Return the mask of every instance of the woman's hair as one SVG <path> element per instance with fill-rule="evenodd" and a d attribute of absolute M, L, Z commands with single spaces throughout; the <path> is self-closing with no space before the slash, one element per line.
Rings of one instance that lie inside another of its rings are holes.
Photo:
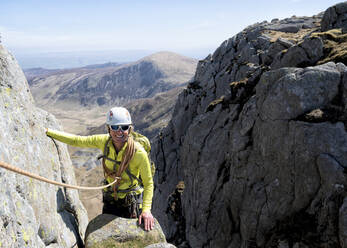
<path fill-rule="evenodd" d="M 133 128 L 131 125 L 129 128 L 127 143 L 127 147 L 120 166 L 120 172 L 122 172 L 118 175 L 117 176 L 120 176 L 127 167 L 134 156 L 135 152 L 135 147 L 134 140 L 131 134 Z M 118 174 L 118 172 L 116 173 Z"/>

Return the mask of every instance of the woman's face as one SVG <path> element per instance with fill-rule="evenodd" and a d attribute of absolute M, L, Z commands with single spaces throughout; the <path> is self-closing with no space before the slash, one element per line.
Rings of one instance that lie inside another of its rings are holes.
<path fill-rule="evenodd" d="M 110 134 L 112 138 L 113 141 L 118 144 L 121 144 L 126 142 L 128 138 L 129 133 L 129 129 L 128 129 L 125 131 L 122 130 L 122 128 L 118 128 L 118 130 L 116 130 L 116 131 L 111 128 L 110 129 Z"/>

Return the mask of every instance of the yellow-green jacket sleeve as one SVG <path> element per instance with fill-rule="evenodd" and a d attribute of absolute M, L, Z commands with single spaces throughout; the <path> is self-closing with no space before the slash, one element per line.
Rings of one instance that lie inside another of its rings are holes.
<path fill-rule="evenodd" d="M 143 195 L 143 201 L 142 212 L 150 212 L 152 203 L 153 193 L 154 187 L 152 174 L 150 164 L 147 153 L 143 148 L 139 149 L 138 148 L 137 157 L 139 158 L 136 158 L 140 164 L 139 165 L 140 173 L 143 183 L 144 188 Z"/>
<path fill-rule="evenodd" d="M 47 136 L 72 146 L 91 148 L 98 148 L 102 150 L 104 146 L 105 142 L 106 139 L 107 141 L 108 136 L 107 134 L 84 136 L 74 135 L 66 132 L 49 129 L 46 131 Z"/>

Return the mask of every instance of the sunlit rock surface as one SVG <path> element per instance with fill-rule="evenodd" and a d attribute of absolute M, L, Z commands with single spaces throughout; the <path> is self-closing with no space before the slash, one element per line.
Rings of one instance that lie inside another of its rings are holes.
<path fill-rule="evenodd" d="M 50 185 L 0 168 L 0 247 L 82 247 L 82 242 L 88 221 L 87 214 L 79 199 L 77 191 Z M 4 47 L 0 45 L 0 161 L 4 162 L 55 181 L 76 184 L 74 173 L 68 154 L 66 146 L 59 143 L 55 144 L 52 140 L 45 135 L 45 127 L 51 127 L 56 129 L 60 128 L 55 119 L 52 115 L 36 107 L 28 87 L 24 74 L 14 58 Z"/>

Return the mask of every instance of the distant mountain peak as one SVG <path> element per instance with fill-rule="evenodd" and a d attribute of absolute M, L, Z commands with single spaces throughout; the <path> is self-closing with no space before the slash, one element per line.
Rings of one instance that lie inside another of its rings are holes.
<path fill-rule="evenodd" d="M 135 62 L 126 64 L 108 63 L 100 65 L 95 65 L 79 68 L 68 69 L 37 76 L 28 79 L 32 93 L 38 105 L 44 108 L 59 108 L 63 109 L 70 108 L 80 109 L 85 107 L 90 108 L 101 106 L 118 104 L 125 104 L 135 99 L 142 98 L 151 97 L 160 92 L 164 92 L 187 83 L 194 75 L 196 67 L 198 61 L 172 52 L 162 51 L 143 58 Z"/>
<path fill-rule="evenodd" d="M 147 56 L 139 60 L 141 61 L 145 60 L 158 61 L 162 62 L 164 60 L 168 61 L 181 60 L 185 60 L 194 62 L 198 60 L 196 60 L 182 55 L 172 52 L 168 51 L 160 51 L 153 54 Z"/>

